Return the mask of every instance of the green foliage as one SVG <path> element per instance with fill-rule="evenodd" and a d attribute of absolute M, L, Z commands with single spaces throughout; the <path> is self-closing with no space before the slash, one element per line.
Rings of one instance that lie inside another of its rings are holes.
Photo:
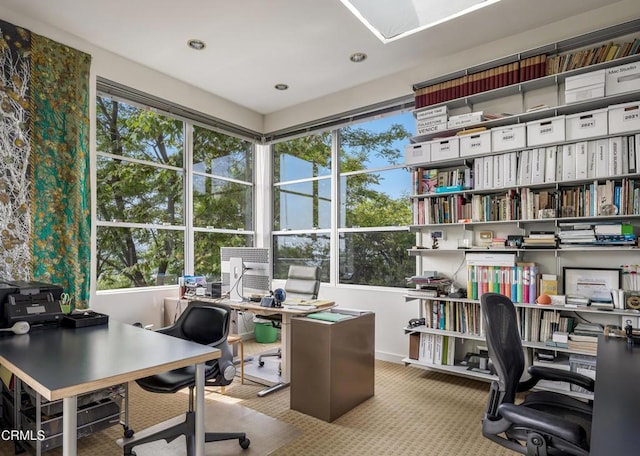
<path fill-rule="evenodd" d="M 97 243 L 98 289 L 137 287 L 173 283 L 184 270 L 184 202 L 185 170 L 184 155 L 185 129 L 183 122 L 149 110 L 98 97 L 97 102 L 97 191 L 97 213 L 100 221 L 164 225 L 163 229 L 139 227 L 99 226 Z M 195 227 L 253 230 L 253 144 L 209 129 L 195 126 L 193 138 L 193 223 Z M 408 198 L 393 198 L 380 189 L 381 174 L 364 172 L 350 176 L 343 206 L 347 208 L 348 226 L 394 226 L 407 224 L 411 217 Z M 354 282 L 385 285 L 397 282 L 397 274 L 403 274 L 407 260 L 405 240 L 389 236 L 361 238 L 355 235 L 346 245 L 346 262 L 356 260 L 358 273 Z M 340 130 L 340 172 L 365 171 L 373 158 L 381 158 L 388 164 L 398 163 L 402 153 L 396 145 L 410 135 L 401 125 L 393 125 L 384 131 L 378 132 L 365 128 L 348 127 Z M 303 168 L 306 178 L 330 176 L 332 133 L 321 133 L 293 139 L 274 145 L 274 182 L 293 179 L 288 175 Z M 309 263 L 323 265 L 323 279 L 328 280 L 329 236 L 304 235 L 278 245 L 274 276 L 286 275 L 288 264 Z M 249 236 L 199 231 L 195 233 L 195 272 L 217 280 L 220 276 L 220 246 L 243 246 L 252 244 Z M 312 190 L 314 227 L 319 225 L 320 205 L 326 203 L 315 182 Z M 368 259 L 384 255 L 385 267 Z M 280 200 L 276 199 L 273 212 L 278 215 Z M 402 241 L 402 246 L 392 245 L 392 240 Z"/>
<path fill-rule="evenodd" d="M 99 156 L 97 162 L 97 212 L 99 220 L 179 226 L 184 225 L 184 125 L 181 121 L 115 101 L 99 97 L 97 101 L 97 150 L 112 156 Z M 98 227 L 98 289 L 151 286 L 177 282 L 177 277 L 184 273 L 184 237 L 181 229 L 122 228 Z M 200 216 L 204 226 L 211 225 L 219 227 L 225 222 L 234 228 L 250 227 L 252 200 L 250 186 L 201 176 L 202 192 L 194 202 L 194 213 L 197 221 Z M 228 177 L 250 181 L 252 176 L 251 143 L 198 127 L 194 138 L 195 148 L 194 156 L 203 163 L 223 163 Z M 216 245 L 199 245 L 205 251 L 219 251 Z M 116 157 L 145 161 L 149 164 L 120 159 Z"/>

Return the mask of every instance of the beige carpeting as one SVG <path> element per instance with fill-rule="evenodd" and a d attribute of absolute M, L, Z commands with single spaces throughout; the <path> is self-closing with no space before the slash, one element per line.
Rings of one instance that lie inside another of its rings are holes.
<path fill-rule="evenodd" d="M 227 423 L 243 426 L 252 442 L 250 455 L 262 454 L 302 456 L 361 455 L 446 455 L 501 456 L 514 454 L 482 437 L 480 421 L 487 397 L 489 384 L 386 362 L 376 361 L 375 396 L 330 424 L 289 409 L 289 390 L 285 389 L 261 398 L 256 395 L 264 386 L 248 382 L 243 386 L 238 379 L 226 389 L 225 397 L 214 391 L 207 393 L 208 407 L 207 414 L 229 409 L 235 403 L 259 413 L 243 413 L 240 407 Z M 136 431 L 183 413 L 187 398 L 185 394 L 163 395 L 146 393 L 132 383 L 130 390 L 130 424 Z M 120 448 L 113 442 L 122 436 L 122 427 L 116 426 L 78 440 L 78 452 L 80 456 L 122 455 Z M 262 344 L 245 343 L 245 353 L 249 354 L 270 347 Z M 13 455 L 13 444 L 0 441 L 0 455 Z M 208 443 L 207 454 L 226 454 L 218 443 Z M 270 426 L 278 426 L 286 437 L 279 440 L 270 436 Z M 54 456 L 61 454 L 58 448 L 45 454 Z M 152 452 L 157 456 L 171 453 Z M 238 445 L 235 441 L 221 445 Z M 225 401 L 221 406 L 216 401 Z M 238 420 L 238 415 L 246 418 Z"/>

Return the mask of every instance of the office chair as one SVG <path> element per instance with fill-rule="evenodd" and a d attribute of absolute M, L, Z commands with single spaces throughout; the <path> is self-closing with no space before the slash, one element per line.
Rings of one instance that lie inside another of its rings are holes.
<path fill-rule="evenodd" d="M 224 386 L 230 384 L 235 376 L 235 370 L 232 353 L 226 340 L 229 332 L 231 309 L 223 304 L 217 304 L 195 301 L 190 304 L 173 325 L 157 330 L 161 333 L 220 349 L 222 353 L 221 358 L 205 362 L 205 386 Z M 169 443 L 184 434 L 186 438 L 187 456 L 193 456 L 195 452 L 195 418 L 194 405 L 195 365 L 136 380 L 137 384 L 147 391 L 157 393 L 174 393 L 186 387 L 189 387 L 189 408 L 186 413 L 185 420 L 178 424 L 141 438 L 133 438 L 131 442 L 123 441 L 124 456 L 136 455 L 132 448 L 147 443 L 163 439 Z M 244 449 L 249 448 L 250 442 L 245 433 L 214 433 L 206 432 L 204 442 L 238 439 L 240 446 Z"/>
<path fill-rule="evenodd" d="M 308 266 L 290 265 L 287 280 L 284 287 L 287 298 L 305 299 L 306 300 L 316 299 L 319 291 L 320 283 L 320 268 L 316 266 Z M 276 357 L 281 358 L 281 348 L 276 351 L 263 354 L 258 357 L 258 363 L 260 367 L 264 366 L 263 357 Z M 271 319 L 274 326 L 279 327 L 280 316 L 271 316 L 263 318 Z"/>
<path fill-rule="evenodd" d="M 484 320 L 489 355 L 499 378 L 492 382 L 488 402 L 482 422 L 482 432 L 484 436 L 497 443 L 521 454 L 541 456 L 552 455 L 589 455 L 592 404 L 556 392 L 540 391 L 528 393 L 522 403 L 515 404 L 516 393 L 528 391 L 541 379 L 569 382 L 593 392 L 595 384 L 594 379 L 575 373 L 546 367 L 532 366 L 527 369 L 532 378 L 521 382 L 524 366 L 524 355 L 514 305 L 509 298 L 497 293 L 484 293 L 481 298 L 481 308 Z"/>

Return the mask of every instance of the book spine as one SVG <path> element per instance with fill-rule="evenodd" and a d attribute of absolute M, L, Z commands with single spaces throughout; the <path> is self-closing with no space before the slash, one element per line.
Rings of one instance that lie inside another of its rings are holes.
<path fill-rule="evenodd" d="M 535 303 L 537 295 L 537 280 L 536 282 L 537 274 L 537 268 L 535 265 L 530 267 L 529 286 L 529 298 L 528 303 Z"/>

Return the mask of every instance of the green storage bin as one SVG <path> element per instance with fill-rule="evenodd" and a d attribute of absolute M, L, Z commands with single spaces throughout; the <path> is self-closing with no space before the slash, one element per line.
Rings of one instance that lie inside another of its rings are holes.
<path fill-rule="evenodd" d="M 277 329 L 270 323 L 260 323 L 256 322 L 254 325 L 255 339 L 257 343 L 272 343 L 276 342 L 277 338 Z"/>

